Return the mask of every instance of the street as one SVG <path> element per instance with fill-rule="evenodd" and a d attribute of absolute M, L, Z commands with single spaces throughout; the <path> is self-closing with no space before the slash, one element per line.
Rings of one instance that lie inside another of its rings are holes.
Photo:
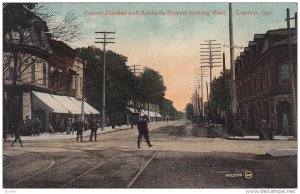
<path fill-rule="evenodd" d="M 271 140 L 262 141 L 256 140 L 230 140 L 219 138 L 207 138 L 206 128 L 199 126 L 188 121 L 173 121 L 169 123 L 165 122 L 150 124 L 150 140 L 154 147 L 148 148 L 146 142 L 142 141 L 141 149 L 137 149 L 137 128 L 117 131 L 98 135 L 97 142 L 90 142 L 88 134 L 83 138 L 83 143 L 77 142 L 75 136 L 71 139 L 24 140 L 23 147 L 16 143 L 14 147 L 10 146 L 11 142 L 4 142 L 3 149 L 3 188 L 297 188 L 297 160 L 296 156 L 276 158 L 266 155 L 267 151 L 273 149 L 297 149 L 297 141 Z"/>

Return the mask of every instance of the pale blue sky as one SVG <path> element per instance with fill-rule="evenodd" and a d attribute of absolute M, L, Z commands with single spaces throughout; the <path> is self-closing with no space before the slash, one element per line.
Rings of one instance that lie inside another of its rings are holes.
<path fill-rule="evenodd" d="M 201 2 L 185 3 L 143 3 L 48 3 L 46 8 L 56 11 L 58 20 L 64 16 L 68 10 L 72 10 L 83 20 L 88 21 L 81 28 L 91 29 L 91 33 L 86 34 L 81 41 L 73 42 L 72 47 L 94 45 L 95 37 L 95 31 L 111 30 L 117 33 L 114 35 L 116 44 L 108 45 L 108 48 L 113 50 L 128 57 L 128 65 L 137 64 L 150 67 L 160 71 L 164 78 L 167 88 L 166 97 L 174 101 L 175 107 L 179 110 L 183 110 L 185 105 L 190 101 L 190 97 L 193 91 L 195 75 L 194 69 L 200 65 L 200 44 L 206 39 L 216 39 L 221 45 L 225 44 L 229 44 L 228 19 L 228 3 L 205 3 Z M 297 8 L 297 3 L 233 3 L 233 9 L 234 41 L 236 45 L 240 45 L 247 46 L 249 41 L 253 39 L 254 34 L 259 33 L 266 33 L 266 31 L 271 29 L 286 28 L 286 8 L 290 8 L 292 18 Z M 189 15 L 183 16 L 90 16 L 84 16 L 84 11 L 97 12 L 106 12 L 106 10 L 115 11 L 140 11 L 144 10 L 165 11 L 169 10 L 180 11 L 211 11 L 216 10 L 221 12 L 225 11 L 227 15 L 223 16 L 193 16 Z M 256 11 L 259 15 L 255 16 L 251 15 L 236 15 L 242 11 Z M 229 48 L 221 48 L 226 55 L 227 68 L 229 66 Z M 264 10 L 270 11 L 272 15 L 267 16 L 260 13 Z M 214 75 L 217 75 L 221 70 L 221 68 L 215 68 Z M 236 50 L 236 56 L 242 50 Z"/>

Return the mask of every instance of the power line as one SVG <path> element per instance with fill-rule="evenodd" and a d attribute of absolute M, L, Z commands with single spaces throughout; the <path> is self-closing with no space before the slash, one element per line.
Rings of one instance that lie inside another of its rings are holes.
<path fill-rule="evenodd" d="M 97 41 L 94 43 L 98 43 L 103 44 L 103 95 L 102 112 L 102 130 L 104 129 L 105 125 L 105 94 L 105 75 L 106 51 L 106 44 L 116 43 L 115 42 L 111 40 L 113 40 L 116 38 L 109 38 L 108 39 L 107 34 L 115 34 L 115 32 L 100 31 L 102 32 L 94 32 L 97 34 L 101 34 L 104 36 L 100 38 L 95 38 L 103 41 Z M 111 41 L 106 41 L 109 40 Z"/>
<path fill-rule="evenodd" d="M 201 64 L 209 64 L 200 66 L 203 68 L 209 68 L 210 74 L 210 95 L 209 112 L 213 119 L 214 121 L 213 107 L 213 99 L 212 80 L 212 69 L 215 67 L 221 67 L 221 65 L 216 65 L 214 64 L 219 64 L 222 62 L 218 60 L 222 59 L 218 57 L 215 56 L 220 56 L 221 50 L 218 50 L 221 48 L 219 43 L 213 43 L 217 40 L 204 40 L 204 42 L 209 42 L 206 44 L 199 44 L 207 47 L 205 47 L 200 48 L 200 53 L 209 53 L 207 54 L 201 55 L 199 56 L 206 57 L 208 58 L 202 58 L 201 60 Z"/>

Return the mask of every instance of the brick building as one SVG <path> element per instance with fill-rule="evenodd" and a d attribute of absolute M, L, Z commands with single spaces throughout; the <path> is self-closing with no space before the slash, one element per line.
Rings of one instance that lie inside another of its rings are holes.
<path fill-rule="evenodd" d="M 237 57 L 235 62 L 237 91 L 238 111 L 239 118 L 244 117 L 245 121 L 246 129 L 251 130 L 257 130 L 260 118 L 263 117 L 269 122 L 272 114 L 276 115 L 277 119 L 277 135 L 282 133 L 283 116 L 285 115 L 289 118 L 289 126 L 291 122 L 291 94 L 292 96 L 291 81 L 289 71 L 289 53 L 287 37 L 287 29 L 278 29 L 276 30 L 270 30 L 263 34 L 255 34 L 253 40 L 249 42 L 248 47 L 245 47 L 243 52 Z M 296 78 L 297 54 L 297 35 L 295 29 L 291 29 L 291 37 L 293 61 L 295 76 Z"/>

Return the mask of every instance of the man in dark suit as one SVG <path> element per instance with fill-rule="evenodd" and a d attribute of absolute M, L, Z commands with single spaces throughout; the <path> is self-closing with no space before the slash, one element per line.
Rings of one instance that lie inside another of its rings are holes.
<path fill-rule="evenodd" d="M 83 133 L 84 124 L 81 118 L 76 118 L 72 125 L 72 127 L 76 132 L 77 130 L 77 138 L 76 142 L 77 141 L 79 140 L 79 136 L 80 138 L 81 143 L 83 138 L 82 132 Z"/>
<path fill-rule="evenodd" d="M 151 145 L 149 138 L 149 134 L 148 125 L 147 116 L 143 116 L 140 121 L 139 121 L 137 126 L 138 130 L 139 133 L 137 142 L 138 146 L 139 149 L 140 147 L 140 142 L 143 135 L 149 147 L 151 147 L 154 145 Z"/>
<path fill-rule="evenodd" d="M 96 143 L 97 135 L 97 131 L 98 127 L 97 122 L 97 118 L 95 116 L 91 115 L 91 118 L 89 124 L 91 125 L 89 126 L 91 130 L 90 139 L 91 142 L 93 138 L 94 135 L 94 139 Z"/>
<path fill-rule="evenodd" d="M 16 139 L 12 142 L 11 146 L 13 147 L 15 142 L 19 141 L 19 142 L 21 146 L 22 147 L 23 147 L 21 138 L 20 137 L 22 132 L 21 131 L 24 126 L 22 122 L 14 122 L 14 124 L 12 126 L 12 134 L 14 134 L 15 138 Z"/>

